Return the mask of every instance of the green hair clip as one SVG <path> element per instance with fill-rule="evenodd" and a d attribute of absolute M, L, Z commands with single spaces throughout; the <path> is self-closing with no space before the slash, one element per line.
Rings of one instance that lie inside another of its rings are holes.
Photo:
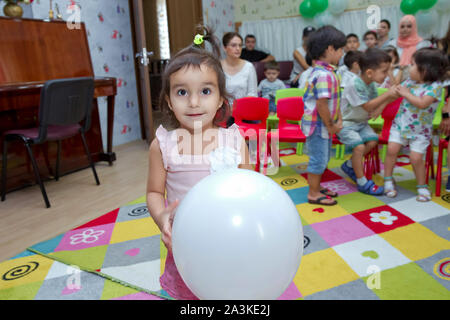
<path fill-rule="evenodd" d="M 195 43 L 193 44 L 200 45 L 203 43 L 204 39 L 203 40 L 203 35 L 197 34 L 195 37 L 193 42 Z"/>

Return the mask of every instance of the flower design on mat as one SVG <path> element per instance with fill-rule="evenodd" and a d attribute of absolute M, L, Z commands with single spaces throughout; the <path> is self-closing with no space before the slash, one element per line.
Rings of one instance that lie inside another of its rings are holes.
<path fill-rule="evenodd" d="M 350 191 L 349 187 L 348 186 L 345 182 L 330 182 L 326 184 L 326 187 L 330 190 L 338 193 L 341 192 L 345 192 Z"/>
<path fill-rule="evenodd" d="M 99 237 L 100 236 L 106 232 L 104 230 L 100 230 L 96 231 L 92 229 L 88 229 L 82 232 L 83 233 L 73 235 L 70 237 L 71 241 L 69 244 L 74 245 L 82 243 L 92 243 L 98 241 Z"/>
<path fill-rule="evenodd" d="M 398 217 L 391 214 L 391 212 L 387 211 L 382 211 L 378 213 L 372 213 L 370 214 L 371 218 L 370 220 L 373 222 L 380 222 L 384 224 L 385 225 L 392 225 L 394 221 L 395 221 L 399 218 Z"/>

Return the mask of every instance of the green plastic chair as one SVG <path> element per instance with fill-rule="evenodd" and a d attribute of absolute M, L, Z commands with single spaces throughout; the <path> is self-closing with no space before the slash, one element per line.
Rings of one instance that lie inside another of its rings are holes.
<path fill-rule="evenodd" d="M 278 100 L 284 98 L 303 96 L 305 91 L 304 89 L 296 88 L 288 88 L 284 89 L 280 89 L 276 91 L 275 98 L 275 102 L 277 105 Z M 276 128 L 279 120 L 276 114 L 274 115 L 269 115 L 267 119 L 267 129 L 268 131 L 272 129 L 272 128 Z M 303 143 L 298 143 L 297 146 L 297 154 L 302 156 L 303 152 Z"/>

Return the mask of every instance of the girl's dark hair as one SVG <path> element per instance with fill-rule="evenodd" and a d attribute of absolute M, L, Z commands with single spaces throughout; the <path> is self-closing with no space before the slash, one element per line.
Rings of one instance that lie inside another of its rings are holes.
<path fill-rule="evenodd" d="M 376 32 L 372 30 L 370 30 L 366 32 L 365 33 L 363 37 L 363 40 L 365 40 L 367 35 L 373 35 L 377 41 L 378 37 L 378 36 Z"/>
<path fill-rule="evenodd" d="M 225 33 L 222 39 L 222 42 L 223 46 L 227 46 L 231 40 L 232 39 L 235 37 L 236 37 L 240 38 L 243 43 L 243 39 L 242 37 L 239 33 L 235 32 L 228 32 L 226 33 Z"/>
<path fill-rule="evenodd" d="M 400 59 L 397 49 L 393 46 L 389 45 L 390 46 L 385 47 L 384 51 L 389 54 L 389 53 L 393 53 L 396 58 L 394 59 L 396 60 L 391 62 L 395 64 L 399 63 Z"/>
<path fill-rule="evenodd" d="M 342 48 L 346 45 L 346 37 L 344 33 L 334 27 L 330 25 L 326 25 L 311 33 L 308 38 L 307 51 L 310 55 L 312 60 L 316 60 L 323 56 L 326 51 L 330 45 L 334 47 L 335 50 Z"/>
<path fill-rule="evenodd" d="M 362 73 L 369 69 L 375 70 L 379 68 L 382 63 L 390 63 L 392 60 L 391 56 L 386 52 L 383 50 L 376 48 L 372 48 L 367 50 L 366 50 L 362 56 L 361 57 L 359 62 L 360 68 Z"/>
<path fill-rule="evenodd" d="M 433 82 L 446 80 L 448 77 L 449 68 L 449 64 L 448 57 L 442 53 L 442 51 L 436 48 L 423 48 L 418 50 L 413 54 L 413 58 L 419 72 L 422 76 L 424 82 Z"/>
<path fill-rule="evenodd" d="M 229 108 L 227 104 L 230 96 L 226 90 L 226 78 L 220 60 L 220 48 L 217 37 L 215 37 L 213 31 L 210 27 L 200 25 L 197 27 L 199 30 L 198 34 L 203 35 L 203 40 L 211 44 L 213 52 L 204 49 L 204 45 L 199 45 L 193 44 L 181 50 L 173 56 L 168 64 L 165 68 L 162 78 L 162 86 L 160 94 L 160 106 L 164 115 L 169 121 L 169 125 L 174 128 L 179 127 L 179 123 L 174 114 L 170 109 L 166 99 L 170 96 L 170 76 L 183 68 L 187 68 L 191 67 L 198 68 L 203 64 L 215 72 L 217 76 L 220 95 L 224 99 L 224 103 L 218 110 L 214 119 L 214 125 L 217 125 L 226 119 L 229 115 Z"/>

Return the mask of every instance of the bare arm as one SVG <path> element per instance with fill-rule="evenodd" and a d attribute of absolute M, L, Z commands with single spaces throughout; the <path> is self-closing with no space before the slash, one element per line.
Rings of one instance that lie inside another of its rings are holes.
<path fill-rule="evenodd" d="M 429 96 L 426 95 L 422 97 L 418 97 L 412 94 L 408 88 L 403 86 L 397 86 L 397 93 L 401 96 L 408 100 L 412 105 L 420 109 L 424 109 L 428 107 L 434 102 L 436 101 L 436 98 Z"/>
<path fill-rule="evenodd" d="M 171 250 L 171 230 L 175 209 L 178 204 L 178 201 L 172 202 L 166 209 L 165 204 L 165 193 L 166 171 L 164 167 L 162 156 L 160 149 L 158 140 L 154 139 L 151 144 L 149 150 L 149 164 L 147 186 L 147 197 L 146 202 L 151 215 L 162 234 L 162 240 L 168 249 Z"/>
<path fill-rule="evenodd" d="M 308 69 L 309 67 L 309 66 L 306 62 L 305 58 L 296 50 L 294 50 L 294 54 L 293 55 L 295 60 L 297 60 L 304 70 Z"/>
<path fill-rule="evenodd" d="M 275 60 L 275 57 L 269 54 L 266 58 L 263 59 L 259 62 L 265 62 L 263 63 L 273 61 Z"/>
<path fill-rule="evenodd" d="M 316 107 L 319 114 L 330 135 L 333 136 L 334 134 L 339 132 L 342 128 L 342 116 L 341 118 L 338 114 L 338 122 L 334 123 L 328 108 L 328 99 L 324 98 L 322 99 L 318 99 L 317 102 Z M 341 120 L 339 122 L 339 116 Z"/>

